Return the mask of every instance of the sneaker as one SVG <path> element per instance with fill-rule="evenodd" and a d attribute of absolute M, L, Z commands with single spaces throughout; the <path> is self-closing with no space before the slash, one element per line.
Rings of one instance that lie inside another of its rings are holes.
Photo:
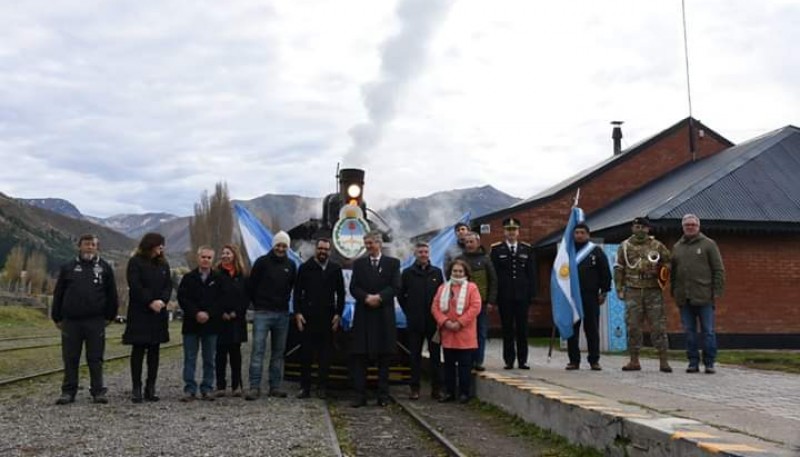
<path fill-rule="evenodd" d="M 699 371 L 699 367 L 695 365 L 689 365 L 686 370 L 686 373 L 698 373 Z"/>
<path fill-rule="evenodd" d="M 64 393 L 56 400 L 55 404 L 58 405 L 64 405 L 72 403 L 75 401 L 75 396 L 70 394 Z"/>
<path fill-rule="evenodd" d="M 384 397 L 379 397 L 376 402 L 377 406 L 382 407 L 386 407 L 389 403 L 388 399 Z"/>
<path fill-rule="evenodd" d="M 287 393 L 276 388 L 272 388 L 274 389 L 270 389 L 269 394 L 270 397 L 281 398 L 285 398 L 288 396 Z"/>
<path fill-rule="evenodd" d="M 600 364 L 598 363 L 591 363 L 590 366 L 591 370 L 596 371 L 602 371 L 602 368 Z"/>
<path fill-rule="evenodd" d="M 242 397 L 243 395 L 242 389 L 240 388 L 238 388 L 233 390 L 231 396 L 234 397 Z"/>
<path fill-rule="evenodd" d="M 196 393 L 186 392 L 180 399 L 181 402 L 185 402 L 185 403 L 194 401 L 196 398 Z"/>
<path fill-rule="evenodd" d="M 201 400 L 206 401 L 215 401 L 215 396 L 208 392 L 202 392 L 201 395 Z"/>
<path fill-rule="evenodd" d="M 705 367 L 705 373 L 708 374 L 715 374 L 716 372 L 716 371 L 713 365 L 709 365 Z"/>
<path fill-rule="evenodd" d="M 92 399 L 92 402 L 96 404 L 107 404 L 108 400 L 105 393 L 101 393 L 94 395 Z"/>
<path fill-rule="evenodd" d="M 577 364 L 572 363 L 568 363 L 564 369 L 568 371 L 579 370 L 579 365 Z"/>
<path fill-rule="evenodd" d="M 245 400 L 251 401 L 260 398 L 261 394 L 260 389 L 249 389 L 246 395 L 245 396 Z"/>

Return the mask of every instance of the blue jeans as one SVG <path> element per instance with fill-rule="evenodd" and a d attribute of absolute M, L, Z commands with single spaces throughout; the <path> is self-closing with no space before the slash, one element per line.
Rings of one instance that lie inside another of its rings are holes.
<path fill-rule="evenodd" d="M 477 318 L 477 332 L 478 348 L 473 353 L 473 366 L 481 366 L 484 364 L 486 343 L 488 335 L 488 326 L 489 322 L 488 317 L 488 306 L 484 303 Z"/>
<path fill-rule="evenodd" d="M 270 390 L 279 388 L 282 379 L 284 356 L 289 326 L 289 312 L 258 311 L 253 315 L 252 348 L 249 371 L 249 383 L 251 389 L 259 389 L 261 385 L 263 366 L 263 361 L 266 349 L 266 341 L 269 333 L 270 340 L 269 383 Z"/>
<path fill-rule="evenodd" d="M 714 329 L 714 305 L 706 305 L 698 306 L 688 304 L 680 307 L 681 323 L 686 334 L 687 344 L 687 349 L 686 353 L 690 365 L 695 367 L 699 365 L 700 358 L 698 349 L 697 332 L 697 321 L 699 320 L 704 345 L 703 354 L 703 364 L 708 367 L 713 367 L 716 358 L 717 348 L 716 337 Z"/>
<path fill-rule="evenodd" d="M 215 334 L 210 335 L 184 334 L 183 339 L 184 362 L 183 375 L 185 393 L 196 394 L 198 387 L 195 378 L 198 351 L 202 349 L 202 380 L 200 386 L 201 393 L 207 393 L 211 391 L 213 385 L 215 369 L 215 359 L 217 335 Z"/>

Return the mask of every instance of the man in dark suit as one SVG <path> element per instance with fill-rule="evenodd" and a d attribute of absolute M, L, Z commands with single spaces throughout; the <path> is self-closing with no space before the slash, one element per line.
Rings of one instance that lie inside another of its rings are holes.
<path fill-rule="evenodd" d="M 434 297 L 440 285 L 444 282 L 442 270 L 430 263 L 430 246 L 424 242 L 418 242 L 415 247 L 415 263 L 402 272 L 402 284 L 398 299 L 407 319 L 408 346 L 410 354 L 411 380 L 410 384 L 411 390 L 410 399 L 415 400 L 419 398 L 420 384 L 420 378 L 423 342 L 427 341 L 428 349 L 430 356 L 432 398 L 439 399 L 441 361 L 440 350 L 440 345 L 432 340 L 437 328 L 436 323 L 431 312 L 431 305 Z"/>
<path fill-rule="evenodd" d="M 314 352 L 318 356 L 319 378 L 317 395 L 321 398 L 325 398 L 330 360 L 330 351 L 333 344 L 332 337 L 333 333 L 338 327 L 345 300 L 344 284 L 341 266 L 328 258 L 332 243 L 329 239 L 322 238 L 316 241 L 315 256 L 302 264 L 299 268 L 294 290 L 295 320 L 301 339 L 301 391 L 297 398 L 310 398 L 311 378 L 311 368 Z"/>
<path fill-rule="evenodd" d="M 352 406 L 357 407 L 366 405 L 366 378 L 367 364 L 372 360 L 376 360 L 378 367 L 378 384 L 379 390 L 377 404 L 385 407 L 388 403 L 389 384 L 388 382 L 390 357 L 395 353 L 396 339 L 396 329 L 394 299 L 401 286 L 400 263 L 398 259 L 382 255 L 382 234 L 374 231 L 365 235 L 364 239 L 367 255 L 354 261 L 349 293 L 355 298 L 351 348 L 354 387 L 358 396 Z"/>
<path fill-rule="evenodd" d="M 528 326 L 528 310 L 536 289 L 536 274 L 533 249 L 530 244 L 518 241 L 520 221 L 514 218 L 507 218 L 503 222 L 505 241 L 492 244 L 491 256 L 498 278 L 498 294 L 497 299 L 502 324 L 504 369 L 512 369 L 516 357 L 520 369 L 528 370 L 528 348 L 527 344 Z"/>

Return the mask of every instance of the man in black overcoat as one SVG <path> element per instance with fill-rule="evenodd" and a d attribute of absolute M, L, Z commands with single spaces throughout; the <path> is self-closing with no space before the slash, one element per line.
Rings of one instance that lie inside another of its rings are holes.
<path fill-rule="evenodd" d="M 366 378 L 367 364 L 374 359 L 378 366 L 378 384 L 379 390 L 377 404 L 382 407 L 388 405 L 389 383 L 389 364 L 391 356 L 395 353 L 396 341 L 396 327 L 394 301 L 401 285 L 400 260 L 381 254 L 382 236 L 379 232 L 372 231 L 365 235 L 364 239 L 367 255 L 354 261 L 349 293 L 355 298 L 355 306 L 352 330 L 351 350 L 353 373 L 353 383 L 358 397 L 352 406 L 357 407 L 366 405 Z"/>
<path fill-rule="evenodd" d="M 321 398 L 325 398 L 330 362 L 330 354 L 333 343 L 332 336 L 339 324 L 345 301 L 345 293 L 342 269 L 340 265 L 328 258 L 331 247 L 331 241 L 325 238 L 317 240 L 314 257 L 303 263 L 299 268 L 294 290 L 295 320 L 301 338 L 301 391 L 297 398 L 310 398 L 311 378 L 311 367 L 314 354 L 318 355 L 319 381 L 317 394 Z"/>

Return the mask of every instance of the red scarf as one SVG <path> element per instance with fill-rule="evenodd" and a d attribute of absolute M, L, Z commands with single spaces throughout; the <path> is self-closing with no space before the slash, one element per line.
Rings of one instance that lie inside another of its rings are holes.
<path fill-rule="evenodd" d="M 234 264 L 233 263 L 229 264 L 220 263 L 220 269 L 228 272 L 228 273 L 231 277 L 235 277 L 236 273 L 236 268 Z"/>

